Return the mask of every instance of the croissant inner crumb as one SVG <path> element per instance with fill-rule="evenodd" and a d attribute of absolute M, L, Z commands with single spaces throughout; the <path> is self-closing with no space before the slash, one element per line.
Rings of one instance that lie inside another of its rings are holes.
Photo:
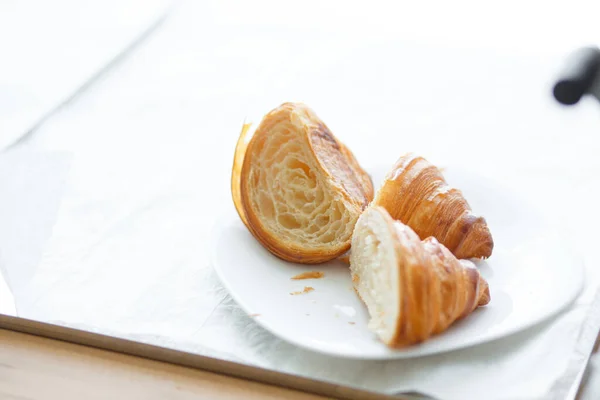
<path fill-rule="evenodd" d="M 381 221 L 377 223 L 367 223 L 362 228 L 361 235 L 364 239 L 356 242 L 356 246 L 352 249 L 354 260 L 352 279 L 360 296 L 367 307 L 370 316 L 369 329 L 381 336 L 386 340 L 385 336 L 393 332 L 394 317 L 398 315 L 400 292 L 398 269 L 386 267 L 397 263 L 394 247 L 390 233 L 385 231 L 388 227 Z M 382 218 L 379 214 L 369 214 L 370 219 Z"/>
<path fill-rule="evenodd" d="M 346 240 L 349 235 L 348 226 L 353 225 L 343 203 L 332 199 L 330 191 L 324 190 L 326 186 L 315 173 L 316 166 L 307 152 L 306 146 L 302 147 L 301 138 L 286 131 L 264 135 L 260 157 L 255 158 L 256 165 L 251 172 L 251 199 L 254 208 L 258 210 L 263 217 L 262 222 L 283 239 L 290 241 L 300 241 L 311 247 L 321 247 L 339 239 Z"/>

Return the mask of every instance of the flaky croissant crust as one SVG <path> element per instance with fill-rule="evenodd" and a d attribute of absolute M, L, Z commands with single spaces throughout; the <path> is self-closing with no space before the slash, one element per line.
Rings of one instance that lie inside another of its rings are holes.
<path fill-rule="evenodd" d="M 487 258 L 491 256 L 493 248 L 493 240 L 488 226 L 484 218 L 473 214 L 468 203 L 459 190 L 448 185 L 439 169 L 430 163 L 422 157 L 409 153 L 400 158 L 387 176 L 383 184 L 376 194 L 373 204 L 384 207 L 394 219 L 398 220 L 411 227 L 421 238 L 434 237 L 443 244 L 458 258 Z"/>

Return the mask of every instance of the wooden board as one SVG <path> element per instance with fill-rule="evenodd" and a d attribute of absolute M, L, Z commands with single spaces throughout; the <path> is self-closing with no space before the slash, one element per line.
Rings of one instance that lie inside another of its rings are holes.
<path fill-rule="evenodd" d="M 150 399 L 154 398 L 201 399 L 267 399 L 318 400 L 324 397 L 192 369 L 116 353 L 0 329 L 0 398 L 37 400 L 46 399 Z"/>
<path fill-rule="evenodd" d="M 106 350 L 156 361 L 230 376 L 320 395 L 332 398 L 353 399 L 410 399 L 407 397 L 389 396 L 317 381 L 310 379 L 251 366 L 136 342 L 132 341 L 39 322 L 22 318 L 0 315 L 0 328 L 9 330 Z M 55 384 L 60 386 L 61 390 L 71 390 L 69 374 L 79 374 L 77 361 L 73 361 L 73 366 L 58 364 L 54 367 L 51 361 L 45 361 L 45 367 L 49 372 L 41 373 L 39 369 L 31 369 L 33 378 L 21 377 L 17 384 L 27 390 L 34 390 L 33 395 L 24 399 L 36 399 L 45 394 L 26 387 L 32 386 L 36 379 L 48 380 L 52 373 L 58 378 Z M 101 376 L 88 381 L 90 385 L 94 385 L 93 389 L 85 385 L 78 386 L 80 395 L 84 393 L 88 399 L 86 390 L 93 391 L 98 390 L 102 393 L 110 388 L 100 389 L 99 385 L 108 386 L 115 385 L 115 382 L 103 382 Z M 69 351 L 84 355 L 83 364 L 92 356 L 112 360 L 120 360 L 123 364 L 125 359 L 118 359 L 117 355 L 108 356 L 90 352 L 82 347 L 67 350 L 63 347 L 61 351 Z M 24 361 L 18 361 L 19 353 L 13 351 L 11 361 L 8 365 L 0 356 L 0 370 L 5 369 L 11 371 L 11 364 L 15 364 L 22 368 L 32 368 L 36 363 L 31 364 Z M 5 392 L 20 398 L 13 387 L 8 387 L 13 393 L 7 392 L 6 385 L 11 385 L 0 378 L 0 398 Z M 226 377 L 214 378 L 214 374 L 199 376 L 203 381 L 214 379 L 215 385 L 219 386 Z M 185 369 L 168 370 L 169 376 L 174 376 L 178 373 L 188 376 L 194 375 Z M 0 353 L 4 354 L 9 346 L 0 338 Z M 117 382 L 126 381 L 130 372 L 124 371 Z M 143 366 L 138 362 L 136 368 L 146 369 L 153 376 L 152 367 Z M 93 372 L 103 376 L 108 373 L 101 368 Z M 173 385 L 169 384 L 163 390 L 174 390 Z M 260 393 L 272 393 L 265 389 L 252 386 L 257 390 L 266 390 Z M 134 385 L 126 389 L 132 391 L 139 390 Z M 28 357 L 37 358 L 34 350 Z M 139 377 L 141 383 L 146 384 L 144 378 Z M 27 384 L 29 379 L 34 379 L 31 385 Z M 97 367 L 89 366 L 91 372 Z M 132 396 L 127 398 L 137 398 L 131 391 Z M 298 398 L 316 398 L 311 396 Z M 105 398 L 113 396 L 100 396 Z M 210 396 L 206 398 L 219 398 Z"/>

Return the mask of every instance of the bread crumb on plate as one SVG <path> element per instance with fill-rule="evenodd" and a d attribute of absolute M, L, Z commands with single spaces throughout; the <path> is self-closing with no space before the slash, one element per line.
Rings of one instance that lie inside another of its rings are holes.
<path fill-rule="evenodd" d="M 305 294 L 314 291 L 314 288 L 309 286 L 305 286 L 303 290 L 301 291 L 297 291 L 289 293 L 292 295 L 296 295 Z"/>
<path fill-rule="evenodd" d="M 294 276 L 290 279 L 294 280 L 313 279 L 319 279 L 323 277 L 325 273 L 318 271 L 307 271 L 309 272 L 304 272 Z"/>

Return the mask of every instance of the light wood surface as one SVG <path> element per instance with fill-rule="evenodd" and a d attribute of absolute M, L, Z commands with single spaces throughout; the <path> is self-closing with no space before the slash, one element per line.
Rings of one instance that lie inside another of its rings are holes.
<path fill-rule="evenodd" d="M 165 399 L 278 399 L 282 398 L 304 400 L 325 399 L 323 397 L 193 369 L 116 353 L 0 329 L 0 398 L 26 400 L 49 399 Z"/>

